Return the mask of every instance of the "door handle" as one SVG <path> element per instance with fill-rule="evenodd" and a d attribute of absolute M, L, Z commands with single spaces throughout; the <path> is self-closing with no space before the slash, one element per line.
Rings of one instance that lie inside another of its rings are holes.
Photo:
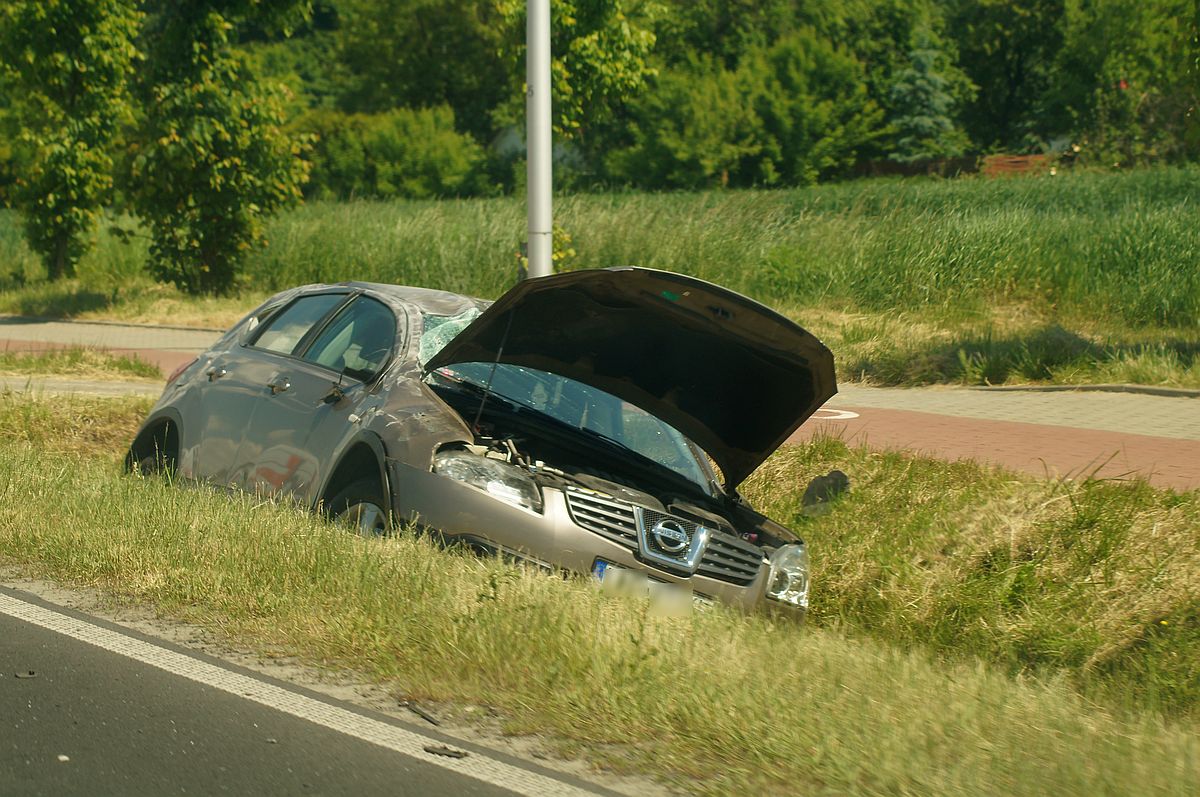
<path fill-rule="evenodd" d="M 205 372 L 209 382 L 215 381 L 227 375 L 228 371 L 223 368 L 211 368 Z"/>
<path fill-rule="evenodd" d="M 291 385 L 290 380 L 286 377 L 275 377 L 272 382 L 268 382 L 267 386 L 271 391 L 274 396 L 290 389 Z"/>

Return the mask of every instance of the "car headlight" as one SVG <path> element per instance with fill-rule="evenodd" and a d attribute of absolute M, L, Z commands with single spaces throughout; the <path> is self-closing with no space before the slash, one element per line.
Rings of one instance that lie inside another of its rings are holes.
<path fill-rule="evenodd" d="M 770 566 L 770 573 L 766 596 L 772 599 L 795 606 L 807 608 L 808 604 L 809 578 L 809 560 L 807 550 L 803 543 L 782 545 L 772 553 L 769 560 Z"/>
<path fill-rule="evenodd" d="M 461 450 L 449 450 L 438 453 L 434 459 L 434 472 L 477 488 L 502 501 L 540 513 L 543 508 L 542 496 L 537 485 L 523 470 L 506 462 Z"/>

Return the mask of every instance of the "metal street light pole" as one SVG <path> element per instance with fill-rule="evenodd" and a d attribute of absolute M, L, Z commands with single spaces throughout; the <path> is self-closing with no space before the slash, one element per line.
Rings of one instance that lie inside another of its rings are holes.
<path fill-rule="evenodd" d="M 528 214 L 528 277 L 549 276 L 552 272 L 552 142 L 551 138 L 550 47 L 550 0 L 527 0 L 527 192 Z"/>

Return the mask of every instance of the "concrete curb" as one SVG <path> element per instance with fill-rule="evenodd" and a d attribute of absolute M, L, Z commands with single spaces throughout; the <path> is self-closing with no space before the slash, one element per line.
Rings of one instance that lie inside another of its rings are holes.
<path fill-rule="evenodd" d="M 1118 393 L 1185 398 L 1200 398 L 1200 390 L 1135 384 L 1084 384 L 1080 385 L 1012 385 L 990 386 L 971 386 L 966 389 L 987 392 L 1095 392 Z"/>

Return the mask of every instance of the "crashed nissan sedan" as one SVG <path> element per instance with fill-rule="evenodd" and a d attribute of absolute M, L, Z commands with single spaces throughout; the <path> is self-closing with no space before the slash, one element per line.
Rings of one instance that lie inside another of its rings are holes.
<path fill-rule="evenodd" d="M 567 273 L 523 281 L 493 303 L 431 289 L 360 283 L 303 286 L 273 296 L 229 331 L 209 350 L 174 375 L 129 448 L 129 469 L 169 469 L 187 478 L 259 493 L 286 495 L 371 533 L 387 533 L 400 524 L 437 533 L 441 539 L 605 580 L 631 576 L 748 608 L 771 606 L 802 616 L 808 604 L 808 555 L 802 539 L 749 507 L 736 488 L 836 391 L 831 352 L 815 337 L 765 306 L 713 284 L 678 274 L 631 267 Z"/>

